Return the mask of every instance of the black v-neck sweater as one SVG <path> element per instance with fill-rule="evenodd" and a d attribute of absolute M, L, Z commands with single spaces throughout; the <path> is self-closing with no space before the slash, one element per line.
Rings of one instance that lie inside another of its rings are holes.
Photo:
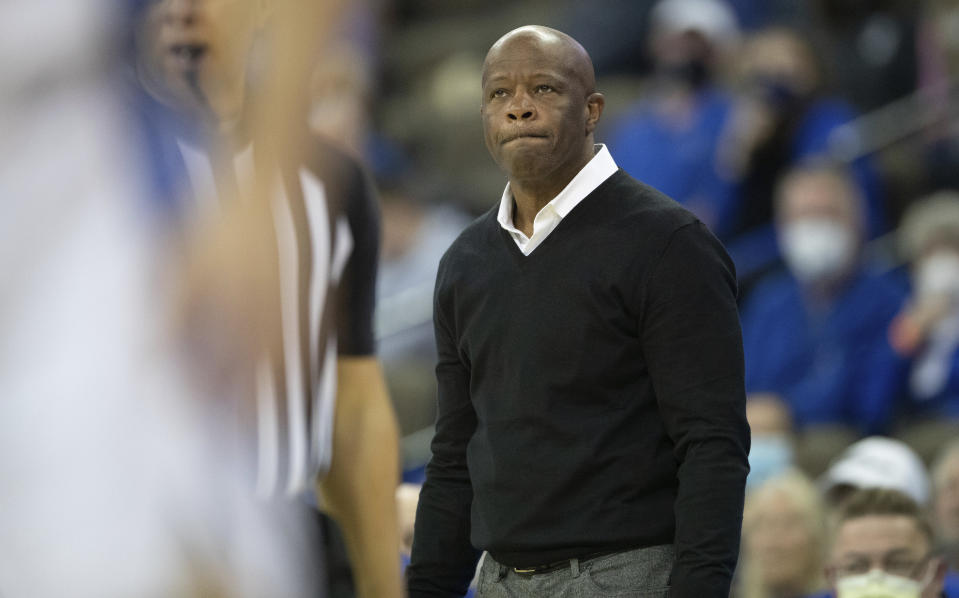
<path fill-rule="evenodd" d="M 675 543 L 672 596 L 727 596 L 738 553 L 749 440 L 746 421 L 742 350 L 733 266 L 722 246 L 694 216 L 670 199 L 619 170 L 583 200 L 528 257 L 496 221 L 495 207 L 467 228 L 443 257 L 436 281 L 434 315 L 438 352 L 438 419 L 426 481 L 420 497 L 409 576 L 410 597 L 463 595 L 481 549 L 486 550 L 499 562 L 518 567 L 539 565 L 602 551 Z"/>

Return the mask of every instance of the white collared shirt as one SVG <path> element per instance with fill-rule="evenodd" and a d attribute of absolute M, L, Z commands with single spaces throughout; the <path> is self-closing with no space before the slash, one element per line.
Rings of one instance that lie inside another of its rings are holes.
<path fill-rule="evenodd" d="M 534 219 L 532 236 L 528 237 L 513 225 L 513 196 L 508 182 L 501 198 L 497 219 L 502 228 L 508 231 L 522 253 L 527 256 L 538 247 L 569 213 L 576 206 L 602 183 L 618 170 L 618 167 L 604 144 L 597 144 L 595 148 L 596 152 L 594 156 L 576 175 L 562 191 L 538 212 Z"/>

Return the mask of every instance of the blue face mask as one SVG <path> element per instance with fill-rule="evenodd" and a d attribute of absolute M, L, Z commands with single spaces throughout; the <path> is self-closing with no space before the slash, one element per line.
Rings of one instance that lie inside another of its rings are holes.
<path fill-rule="evenodd" d="M 793 464 L 793 458 L 794 454 L 792 444 L 786 437 L 779 435 L 761 435 L 752 438 L 751 447 L 748 459 L 750 467 L 750 472 L 747 478 L 747 489 L 754 489 L 767 480 L 783 472 Z"/>

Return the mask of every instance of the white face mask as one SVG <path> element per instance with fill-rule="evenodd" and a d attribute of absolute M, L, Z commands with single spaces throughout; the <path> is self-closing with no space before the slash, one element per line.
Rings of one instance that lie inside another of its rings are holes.
<path fill-rule="evenodd" d="M 921 593 L 921 586 L 920 582 L 908 578 L 890 574 L 879 569 L 873 569 L 867 573 L 840 578 L 836 584 L 837 598 L 919 598 Z"/>
<path fill-rule="evenodd" d="M 834 220 L 827 218 L 805 218 L 786 225 L 780 236 L 780 244 L 784 259 L 792 272 L 799 280 L 806 282 L 821 280 L 835 275 L 843 271 L 852 261 L 855 251 L 855 239 L 853 233 L 846 227 Z"/>
<path fill-rule="evenodd" d="M 939 250 L 922 259 L 917 266 L 915 274 L 916 293 L 919 297 L 946 296 L 959 300 L 959 253 L 948 250 Z"/>

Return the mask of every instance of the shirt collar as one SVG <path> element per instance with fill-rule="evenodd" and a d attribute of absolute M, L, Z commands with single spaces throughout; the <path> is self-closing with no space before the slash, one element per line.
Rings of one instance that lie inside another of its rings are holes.
<path fill-rule="evenodd" d="M 543 210 L 550 208 L 561 218 L 565 218 L 568 213 L 603 182 L 619 169 L 607 148 L 604 144 L 596 144 L 594 157 L 580 170 L 562 191 L 545 206 Z M 497 218 L 500 225 L 507 230 L 515 230 L 513 223 L 513 196 L 508 182 L 501 197 Z"/>

